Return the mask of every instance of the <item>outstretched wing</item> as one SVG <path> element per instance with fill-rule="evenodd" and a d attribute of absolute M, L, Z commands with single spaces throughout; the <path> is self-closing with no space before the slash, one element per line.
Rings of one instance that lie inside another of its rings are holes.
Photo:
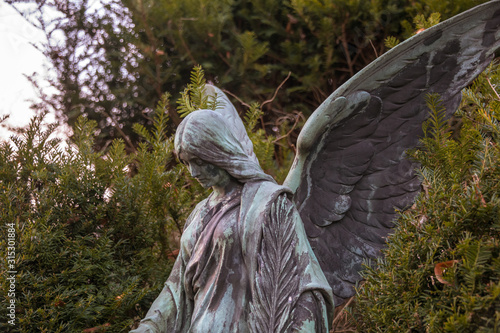
<path fill-rule="evenodd" d="M 298 154 L 285 183 L 296 193 L 294 199 L 303 220 L 310 242 L 332 288 L 338 305 L 354 294 L 353 285 L 360 280 L 359 271 L 364 260 L 377 257 L 393 224 L 397 209 L 403 209 L 411 205 L 420 188 L 420 181 L 414 170 L 416 166 L 405 157 L 405 151 L 416 146 L 422 134 L 422 124 L 429 115 L 424 98 L 430 93 L 440 94 L 449 116 L 458 108 L 461 98 L 461 90 L 486 68 L 494 56 L 494 51 L 499 47 L 500 29 L 500 1 L 496 0 L 476 7 L 414 36 L 377 59 L 336 91 L 315 111 L 304 127 L 298 139 Z"/>

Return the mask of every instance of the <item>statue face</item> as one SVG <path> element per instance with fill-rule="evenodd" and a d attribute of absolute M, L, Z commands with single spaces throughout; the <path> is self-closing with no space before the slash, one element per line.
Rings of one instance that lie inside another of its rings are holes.
<path fill-rule="evenodd" d="M 216 186 L 223 186 L 230 180 L 230 175 L 224 170 L 199 158 L 194 155 L 187 153 L 181 153 L 179 157 L 188 167 L 189 170 L 192 177 L 197 179 L 200 184 L 205 188 Z"/>

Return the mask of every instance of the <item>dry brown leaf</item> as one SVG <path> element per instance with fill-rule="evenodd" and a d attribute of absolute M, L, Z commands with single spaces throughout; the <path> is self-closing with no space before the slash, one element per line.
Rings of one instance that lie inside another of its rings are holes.
<path fill-rule="evenodd" d="M 446 285 L 453 285 L 453 283 L 448 282 L 450 281 L 445 280 L 443 276 L 446 269 L 453 267 L 457 262 L 458 264 L 458 260 L 452 260 L 448 261 L 435 264 L 434 271 L 436 277 L 438 281 Z"/>

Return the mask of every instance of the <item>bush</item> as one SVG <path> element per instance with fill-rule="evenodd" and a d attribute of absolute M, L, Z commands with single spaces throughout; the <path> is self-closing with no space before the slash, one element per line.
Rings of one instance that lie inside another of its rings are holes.
<path fill-rule="evenodd" d="M 20 130 L 18 135 L 0 144 L 0 219 L 1 225 L 0 248 L 7 249 L 12 227 L 15 231 L 15 259 L 10 270 L 4 265 L 9 262 L 3 260 L 0 281 L 3 290 L 9 290 L 11 283 L 7 271 L 16 271 L 16 327 L 2 320 L 2 331 L 17 332 L 91 332 L 102 330 L 109 332 L 127 332 L 144 315 L 161 290 L 170 272 L 184 222 L 196 204 L 209 194 L 189 174 L 184 166 L 176 162 L 173 153 L 173 137 L 166 137 L 168 120 L 165 109 L 169 102 L 167 93 L 157 107 L 151 132 L 138 123 L 133 127 L 142 140 L 135 152 L 128 153 L 122 140 L 114 140 L 106 155 L 93 149 L 98 132 L 95 122 L 80 117 L 71 140 L 64 146 L 60 140 L 51 138 L 56 125 L 42 126 L 43 115 L 35 117 L 27 128 Z M 274 158 L 281 151 L 285 157 L 294 155 L 285 149 L 275 151 L 274 142 L 279 140 L 260 131 L 251 133 L 257 155 L 268 172 L 283 181 L 285 173 L 281 172 Z M 206 102 L 200 101 L 200 90 L 205 81 L 200 67 L 193 72 L 192 82 L 179 106 L 188 113 L 198 107 L 207 107 Z M 253 105 L 247 115 L 247 128 L 252 129 L 262 115 L 258 105 Z M 10 312 L 5 301 L 0 310 L 0 317 L 5 319 Z M 4 300 L 8 302 L 13 298 L 5 293 Z"/>
<path fill-rule="evenodd" d="M 500 118 L 500 98 L 494 88 L 500 85 L 499 65 L 494 65 L 481 75 L 470 89 L 466 89 L 461 107 L 454 120 L 454 129 L 442 117 L 442 110 L 436 96 L 430 96 L 428 102 L 432 116 L 424 128 L 426 134 L 421 149 L 413 151 L 410 155 L 421 163 L 421 176 L 423 180 L 423 190 L 412 209 L 403 213 L 393 234 L 389 237 L 384 259 L 379 260 L 377 269 L 367 268 L 363 275 L 366 280 L 359 292 L 355 314 L 358 330 L 362 332 L 498 332 L 500 328 Z"/>
<path fill-rule="evenodd" d="M 104 156 L 92 150 L 95 123 L 81 119 L 75 129 L 75 142 L 64 149 L 58 140 L 49 138 L 55 126 L 43 131 L 41 125 L 43 116 L 35 117 L 21 136 L 11 138 L 13 146 L 7 142 L 1 143 L 0 204 L 2 224 L 15 223 L 16 237 L 16 268 L 18 272 L 16 288 L 18 324 L 14 327 L 4 326 L 23 332 L 59 332 L 78 331 L 100 325 L 107 325 L 110 331 L 122 331 L 130 327 L 134 317 L 144 312 L 161 288 L 161 281 L 167 278 L 171 261 L 168 255 L 176 245 L 169 236 L 175 229 L 179 235 L 182 226 L 180 223 L 189 211 L 193 186 L 187 187 L 180 195 L 175 189 L 185 184 L 185 173 L 179 166 L 166 171 L 165 166 L 172 159 L 170 142 L 161 137 L 162 117 L 157 120 L 157 141 L 142 144 L 134 156 L 126 155 L 122 141 L 115 141 L 108 154 Z M 6 230 L 2 227 L 2 249 L 6 244 Z M 2 274 L 2 285 L 7 286 L 6 275 Z M 6 309 L 2 306 L 1 317 L 6 318 Z"/>

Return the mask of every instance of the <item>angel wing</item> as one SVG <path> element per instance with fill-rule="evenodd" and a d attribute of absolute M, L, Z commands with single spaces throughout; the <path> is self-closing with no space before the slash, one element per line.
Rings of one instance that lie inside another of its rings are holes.
<path fill-rule="evenodd" d="M 298 154 L 285 182 L 295 193 L 294 200 L 302 218 L 312 247 L 333 290 L 337 306 L 354 294 L 353 285 L 360 280 L 359 272 L 364 260 L 378 257 L 393 224 L 397 209 L 403 209 L 411 205 L 420 188 L 420 181 L 414 170 L 416 165 L 406 158 L 405 151 L 416 146 L 422 134 L 422 124 L 428 116 L 425 101 L 427 93 L 439 93 L 449 116 L 457 109 L 461 100 L 461 90 L 483 71 L 492 59 L 500 43 L 500 1 L 496 0 L 476 7 L 424 31 L 392 49 L 361 71 L 327 98 L 308 120 L 298 138 Z"/>

